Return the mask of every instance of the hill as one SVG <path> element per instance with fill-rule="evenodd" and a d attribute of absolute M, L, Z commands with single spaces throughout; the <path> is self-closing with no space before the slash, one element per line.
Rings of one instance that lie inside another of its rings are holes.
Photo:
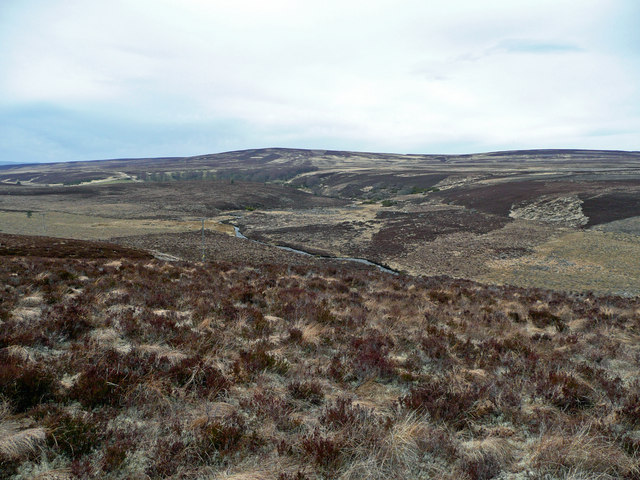
<path fill-rule="evenodd" d="M 148 248 L 160 241 L 166 253 L 183 258 L 199 258 L 202 240 L 195 234 L 205 217 L 208 232 L 233 235 L 235 226 L 248 238 L 262 243 L 251 247 L 284 246 L 324 256 L 364 258 L 413 275 L 445 275 L 495 284 L 632 296 L 640 294 L 640 172 L 640 152 L 584 150 L 527 150 L 459 155 L 409 155 L 337 151 L 268 148 L 189 157 L 114 160 L 19 166 L 0 170 L 0 229 L 5 233 L 116 241 L 120 244 Z"/>
<path fill-rule="evenodd" d="M 461 279 L 383 274 L 374 269 L 322 263 L 293 265 L 273 258 L 252 262 L 169 262 L 149 258 L 148 253 L 102 243 L 0 235 L 0 432 L 0 478 L 246 478 L 282 480 L 408 478 L 458 479 L 525 478 L 640 478 L 640 424 L 638 370 L 640 351 L 639 299 L 562 293 L 542 289 L 488 286 Z"/>

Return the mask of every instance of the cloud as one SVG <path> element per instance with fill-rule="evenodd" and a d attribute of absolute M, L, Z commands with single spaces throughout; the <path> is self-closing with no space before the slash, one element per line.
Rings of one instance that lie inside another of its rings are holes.
<path fill-rule="evenodd" d="M 63 1 L 26 0 L 0 3 L 0 119 L 14 134 L 4 136 L 6 155 L 21 159 L 73 159 L 118 156 L 176 155 L 265 146 L 285 146 L 414 152 L 493 150 L 515 147 L 598 146 L 605 148 L 639 148 L 631 135 L 593 136 L 588 132 L 637 129 L 640 109 L 638 49 L 625 43 L 619 31 L 636 32 L 627 1 L 584 0 L 579 9 L 569 0 L 515 2 L 454 0 L 444 3 L 407 0 L 400 5 L 390 0 L 302 2 L 290 0 L 225 2 L 217 0 Z"/>
<path fill-rule="evenodd" d="M 584 49 L 572 44 L 566 43 L 543 42 L 527 39 L 504 39 L 495 47 L 490 51 L 503 51 L 508 53 L 517 54 L 523 53 L 526 54 L 560 54 L 567 53 L 584 52 Z"/>

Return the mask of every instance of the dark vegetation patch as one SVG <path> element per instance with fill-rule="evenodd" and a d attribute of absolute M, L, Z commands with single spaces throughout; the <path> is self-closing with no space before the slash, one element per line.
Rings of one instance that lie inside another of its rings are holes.
<path fill-rule="evenodd" d="M 589 218 L 588 227 L 636 216 L 640 216 L 640 191 L 635 188 L 630 188 L 626 191 L 608 192 L 595 195 L 588 192 L 579 196 L 583 201 L 582 209 L 585 215 Z"/>
<path fill-rule="evenodd" d="M 438 236 L 460 232 L 483 234 L 502 227 L 509 221 L 498 216 L 458 209 L 450 209 L 431 212 L 411 213 L 406 213 L 393 210 L 388 212 L 382 211 L 376 216 L 384 222 L 384 226 L 373 237 L 367 253 L 374 258 L 381 258 L 385 255 L 397 255 L 405 251 L 408 245 L 435 240 Z"/>
<path fill-rule="evenodd" d="M 77 203 L 81 198 L 83 208 L 103 209 L 100 214 L 113 218 L 173 218 L 184 215 L 196 215 L 209 216 L 220 211 L 229 210 L 287 208 L 307 208 L 341 206 L 347 203 L 343 200 L 310 194 L 288 186 L 241 181 L 219 180 L 205 181 L 156 182 L 56 187 L 21 187 L 0 185 L 0 201 L 10 204 L 15 197 L 19 195 L 21 202 L 47 202 L 40 204 L 34 203 L 34 210 L 53 209 L 70 213 L 77 213 Z M 113 209 L 113 205 L 123 205 L 123 210 Z"/>
<path fill-rule="evenodd" d="M 507 217 L 513 205 L 531 201 L 543 195 L 561 194 L 568 195 L 576 191 L 581 191 L 584 187 L 569 182 L 548 182 L 525 180 L 527 181 L 507 181 L 502 183 L 490 185 L 458 187 L 432 194 L 446 202 L 464 206 L 470 209 L 474 209 L 485 213 Z"/>
<path fill-rule="evenodd" d="M 112 174 L 107 172 L 72 170 L 66 170 L 58 172 L 11 173 L 0 175 L 0 179 L 9 182 L 23 182 L 28 181 L 41 184 L 61 184 L 72 185 L 93 180 L 103 180 L 109 178 Z"/>
<path fill-rule="evenodd" d="M 105 242 L 87 242 L 79 240 L 4 234 L 0 234 L 0 256 L 27 256 L 73 258 L 117 258 L 148 259 L 153 257 L 146 252 Z"/>

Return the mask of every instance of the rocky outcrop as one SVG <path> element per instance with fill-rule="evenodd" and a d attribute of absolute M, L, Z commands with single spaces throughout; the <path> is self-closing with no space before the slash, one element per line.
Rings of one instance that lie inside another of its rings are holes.
<path fill-rule="evenodd" d="M 517 218 L 559 225 L 574 227 L 585 226 L 588 222 L 588 217 L 585 216 L 582 207 L 582 201 L 575 195 L 563 197 L 554 197 L 545 195 L 529 203 L 513 205 L 509 214 L 511 218 L 517 219 Z"/>

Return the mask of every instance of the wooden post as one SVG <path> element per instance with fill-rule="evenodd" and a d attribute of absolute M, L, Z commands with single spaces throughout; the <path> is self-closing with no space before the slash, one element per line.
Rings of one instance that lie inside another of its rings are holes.
<path fill-rule="evenodd" d="M 205 220 L 206 219 L 202 218 L 201 238 L 202 250 L 202 260 L 204 263 L 205 259 L 205 254 L 204 235 L 204 226 Z"/>

